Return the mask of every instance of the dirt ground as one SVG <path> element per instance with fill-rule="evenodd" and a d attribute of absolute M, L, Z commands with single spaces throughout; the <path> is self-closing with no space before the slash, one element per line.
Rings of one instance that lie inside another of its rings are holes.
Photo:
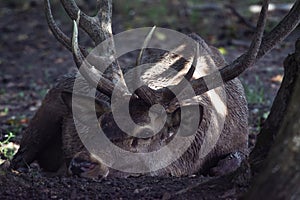
<path fill-rule="evenodd" d="M 59 76 L 74 70 L 74 65 L 71 54 L 58 43 L 51 34 L 47 26 L 41 3 L 34 3 L 25 8 L 21 8 L 1 2 L 0 9 L 0 141 L 4 141 L 11 131 L 16 136 L 9 141 L 18 144 L 22 136 L 21 131 L 27 126 L 28 122 L 39 106 L 44 95 Z M 217 194 L 203 194 L 195 192 L 191 193 L 186 189 L 202 181 L 204 177 L 198 176 L 177 178 L 171 177 L 131 177 L 124 179 L 89 180 L 75 177 L 47 177 L 37 169 L 33 168 L 28 174 L 21 174 L 0 169 L 0 199 L 130 199 L 134 198 L 157 199 L 166 199 L 173 198 L 182 199 L 186 197 L 209 199 L 219 198 L 226 199 L 235 199 L 241 191 L 234 191 Z M 255 138 L 255 134 L 259 131 L 261 124 L 266 116 L 279 87 L 283 72 L 282 62 L 286 56 L 294 50 L 293 43 L 299 34 L 299 30 L 294 33 L 288 39 L 241 76 L 248 97 L 250 114 L 249 120 L 250 124 L 251 141 Z M 205 39 L 226 50 L 225 57 L 229 62 L 245 51 L 249 42 L 249 30 L 244 26 L 236 22 L 235 16 L 229 16 L 235 24 L 238 33 L 232 38 L 224 37 L 222 29 L 217 27 Z M 123 22 L 127 19 L 119 13 L 114 13 L 114 32 L 124 31 Z M 70 28 L 63 19 L 60 24 L 66 32 L 70 34 Z M 201 34 L 200 30 L 190 28 L 189 31 Z M 282 12 L 273 14 L 283 16 Z M 219 20 L 212 17 L 208 20 Z M 5 159 L 2 153 L 0 159 Z M 85 39 L 82 43 L 88 43 Z M 169 23 L 168 27 L 173 27 Z M 177 24 L 176 29 L 180 29 Z"/>

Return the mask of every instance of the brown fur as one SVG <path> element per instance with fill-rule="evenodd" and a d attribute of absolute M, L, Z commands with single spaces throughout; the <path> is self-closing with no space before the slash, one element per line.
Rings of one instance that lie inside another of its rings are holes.
<path fill-rule="evenodd" d="M 44 99 L 42 105 L 33 118 L 24 133 L 20 149 L 14 158 L 12 164 L 13 168 L 23 167 L 35 160 L 47 171 L 55 171 L 59 169 L 61 165 L 72 163 L 78 160 L 85 160 L 93 163 L 98 162 L 99 167 L 93 168 L 93 172 L 85 172 L 79 175 L 87 177 L 93 177 L 103 176 L 109 170 L 111 176 L 121 176 L 115 170 L 109 169 L 100 162 L 95 160 L 92 155 L 88 153 L 78 136 L 74 123 L 73 117 L 77 118 L 81 127 L 88 129 L 83 120 L 85 116 L 72 116 L 71 97 L 73 84 L 75 79 L 75 75 L 67 75 L 62 78 L 55 87 L 51 89 Z M 195 140 L 185 153 L 176 161 L 167 167 L 157 171 L 151 172 L 151 175 L 172 175 L 177 176 L 188 175 L 196 173 L 207 173 L 211 167 L 215 166 L 219 160 L 229 154 L 237 151 L 247 155 L 248 151 L 247 147 L 248 131 L 248 116 L 247 103 L 242 85 L 237 78 L 224 84 L 227 98 L 227 113 L 223 130 L 215 147 L 202 159 L 200 149 L 208 127 L 212 122 L 209 121 L 212 111 L 214 105 L 210 102 L 206 93 L 202 95 L 203 100 L 198 101 L 201 113 L 201 122 L 197 131 Z M 107 108 L 103 102 L 109 102 L 109 98 L 102 94 L 97 92 L 96 95 L 96 106 L 99 105 L 98 113 L 100 125 L 106 124 L 104 131 L 108 138 L 121 148 L 134 152 L 147 152 L 157 150 L 167 143 L 172 138 L 168 138 L 168 130 L 176 128 L 180 114 L 178 110 L 168 115 L 168 119 L 162 130 L 150 139 L 138 139 L 128 136 L 119 129 L 117 127 L 110 113 L 109 105 Z M 144 124 L 149 122 L 147 105 L 137 99 L 136 101 L 131 103 L 132 117 L 137 123 Z M 212 62 L 219 68 L 225 65 L 225 61 L 216 48 L 206 46 L 208 45 L 198 36 L 191 36 L 198 41 L 201 47 L 207 54 L 211 56 Z M 158 56 L 149 58 L 155 62 L 162 62 L 166 68 L 170 67 L 168 63 L 174 58 L 168 54 Z M 94 100 L 84 97 L 86 88 L 91 87 L 85 83 L 83 79 L 79 76 L 82 86 L 82 91 L 83 99 L 88 100 L 87 104 L 94 105 Z M 145 76 L 143 80 L 151 86 L 151 77 Z M 146 130 L 133 130 L 135 135 L 142 134 Z M 210 70 L 210 60 L 205 60 L 206 67 Z M 182 67 L 183 63 L 177 62 L 177 66 L 171 66 L 174 68 Z M 219 88 L 214 90 L 216 94 L 222 95 Z M 152 79 L 158 79 L 154 75 Z"/>

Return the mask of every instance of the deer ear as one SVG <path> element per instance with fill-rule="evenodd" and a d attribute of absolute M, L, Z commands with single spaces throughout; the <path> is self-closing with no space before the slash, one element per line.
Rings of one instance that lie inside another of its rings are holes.
<path fill-rule="evenodd" d="M 95 98 L 88 96 L 76 94 L 71 93 L 71 92 L 64 91 L 61 93 L 61 97 L 63 101 L 70 111 L 72 112 L 73 109 L 76 109 L 78 114 L 80 113 L 79 119 L 85 116 L 95 116 L 96 113 L 97 117 L 98 117 L 105 113 L 111 111 L 110 106 L 108 102 Z"/>

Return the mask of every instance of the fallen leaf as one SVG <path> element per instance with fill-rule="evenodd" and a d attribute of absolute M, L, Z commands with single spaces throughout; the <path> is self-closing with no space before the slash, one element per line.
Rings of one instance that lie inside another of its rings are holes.
<path fill-rule="evenodd" d="M 27 40 L 29 36 L 26 34 L 19 34 L 17 38 L 18 41 L 22 41 Z"/>
<path fill-rule="evenodd" d="M 29 119 L 28 118 L 24 118 L 20 120 L 20 123 L 23 124 L 28 124 L 29 123 Z"/>
<path fill-rule="evenodd" d="M 281 83 L 283 79 L 283 76 L 281 75 L 277 75 L 271 78 L 271 80 L 272 82 Z"/>
<path fill-rule="evenodd" d="M 62 58 L 57 58 L 54 63 L 57 64 L 63 63 L 64 61 L 64 59 Z"/>

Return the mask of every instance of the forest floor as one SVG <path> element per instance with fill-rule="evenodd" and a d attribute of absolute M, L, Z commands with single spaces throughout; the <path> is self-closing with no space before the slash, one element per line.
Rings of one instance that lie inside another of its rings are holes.
<path fill-rule="evenodd" d="M 22 137 L 21 133 L 28 124 L 28 122 L 40 105 L 43 98 L 47 91 L 55 82 L 58 77 L 75 69 L 71 54 L 59 44 L 51 34 L 48 28 L 43 12 L 43 5 L 37 1 L 32 1 L 35 2 L 22 7 L 2 2 L 0 4 L 0 145 L 0 162 L 11 156 L 10 150 L 17 147 Z M 155 199 L 168 198 L 173 194 L 198 182 L 204 178 L 203 176 L 184 177 L 180 178 L 168 177 L 131 177 L 124 179 L 89 180 L 75 177 L 46 177 L 37 169 L 33 168 L 28 174 L 21 174 L 0 169 L 0 199 L 7 199 L 120 199 L 143 198 Z M 240 78 L 245 88 L 250 114 L 249 119 L 250 127 L 250 148 L 253 144 L 253 141 L 267 115 L 273 100 L 280 85 L 283 73 L 283 61 L 288 54 L 294 51 L 293 43 L 299 34 L 298 30 L 250 69 L 243 73 Z M 175 18 L 159 25 L 184 32 L 195 32 L 203 36 L 205 40 L 222 50 L 227 61 L 231 61 L 245 51 L 250 41 L 249 37 L 251 30 L 243 24 L 238 22 L 236 16 L 229 12 L 220 13 L 216 10 L 214 14 L 210 14 L 207 18 L 209 24 L 215 25 L 202 34 L 201 28 L 188 23 L 179 24 L 188 21 L 188 17 L 183 19 L 179 16 L 177 24 Z M 117 8 L 114 14 L 114 32 L 117 33 L 132 27 L 127 27 L 132 18 L 133 25 L 137 19 L 137 26 L 142 26 L 139 16 L 132 17 L 133 10 L 128 9 L 129 14 L 124 16 L 124 10 Z M 71 27 L 66 20 L 61 20 L 60 24 L 67 33 L 71 32 Z M 278 11 L 270 14 L 277 20 L 286 12 Z M 231 24 L 217 23 L 221 16 L 227 16 L 226 22 L 231 20 Z M 224 194 L 218 197 L 229 198 L 236 198 L 234 191 L 232 194 Z M 153 25 L 154 20 L 145 22 L 145 26 Z M 248 19 L 251 23 L 255 24 L 254 19 Z M 206 196 L 208 200 L 213 197 Z M 201 17 L 208 16 L 204 13 Z M 84 38 L 83 43 L 88 43 Z M 180 199 L 180 195 L 175 197 Z"/>

